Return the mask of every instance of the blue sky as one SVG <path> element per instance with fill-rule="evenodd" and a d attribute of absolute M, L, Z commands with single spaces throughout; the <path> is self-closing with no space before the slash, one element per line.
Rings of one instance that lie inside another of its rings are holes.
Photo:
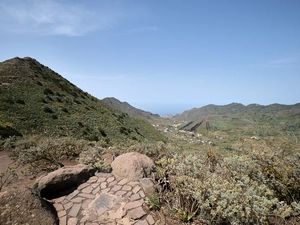
<path fill-rule="evenodd" d="M 30 56 L 57 72 L 80 88 L 100 99 L 107 97 L 115 97 L 136 107 L 159 114 L 180 113 L 185 110 L 210 104 L 222 105 L 237 102 L 247 105 L 253 103 L 265 105 L 274 103 L 293 104 L 300 102 L 300 0 L 294 0 L 133 0 L 0 0 L 0 62 L 15 57 Z"/>

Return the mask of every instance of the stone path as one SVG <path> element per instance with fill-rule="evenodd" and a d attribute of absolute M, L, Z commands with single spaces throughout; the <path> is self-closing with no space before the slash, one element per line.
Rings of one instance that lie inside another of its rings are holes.
<path fill-rule="evenodd" d="M 145 202 L 145 184 L 149 181 L 130 181 L 127 179 L 117 179 L 110 173 L 97 173 L 96 175 L 90 178 L 87 182 L 82 184 L 73 192 L 66 196 L 51 200 L 55 207 L 59 218 L 60 225 L 94 225 L 98 224 L 117 225 L 151 225 L 155 224 L 153 216 L 147 213 Z"/>

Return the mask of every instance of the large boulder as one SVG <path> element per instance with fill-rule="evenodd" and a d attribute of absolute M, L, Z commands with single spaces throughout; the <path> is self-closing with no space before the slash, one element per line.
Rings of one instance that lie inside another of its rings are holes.
<path fill-rule="evenodd" d="M 72 192 L 81 184 L 87 181 L 89 178 L 95 174 L 95 169 L 90 166 L 80 164 L 73 166 L 69 166 L 63 167 L 59 169 L 37 179 L 33 185 L 33 189 L 36 190 L 37 194 L 48 199 L 50 199 L 62 196 Z"/>
<path fill-rule="evenodd" d="M 34 193 L 33 193 L 31 189 L 24 187 L 18 187 L 16 188 L 11 188 L 4 192 L 0 192 L 0 224 L 11 224 L 23 224 L 38 225 L 42 224 L 51 225 L 58 225 L 58 220 L 55 215 L 54 209 L 41 198 Z"/>
<path fill-rule="evenodd" d="M 129 152 L 131 153 L 126 153 L 119 156 L 113 161 L 111 165 L 112 169 L 112 173 L 119 179 L 123 178 L 127 178 L 128 180 L 135 181 L 140 180 L 138 179 L 149 177 L 155 169 L 154 161 L 145 155 L 135 152 Z"/>

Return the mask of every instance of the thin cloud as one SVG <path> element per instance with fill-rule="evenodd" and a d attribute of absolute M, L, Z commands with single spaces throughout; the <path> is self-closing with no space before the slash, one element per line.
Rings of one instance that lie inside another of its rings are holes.
<path fill-rule="evenodd" d="M 40 0 L 8 0 L 0 3 L 0 11 L 2 24 L 4 20 L 7 25 L 1 24 L 0 25 L 11 32 L 26 33 L 33 33 L 41 35 L 54 35 L 77 36 L 82 36 L 90 32 L 100 29 L 104 29 L 113 26 L 118 19 L 118 13 L 111 10 L 98 10 L 97 13 L 89 10 L 83 5 L 75 5 L 65 4 L 60 1 L 50 0 L 38 1 Z"/>
<path fill-rule="evenodd" d="M 269 64 L 273 65 L 277 65 L 290 64 L 300 63 L 300 60 L 298 56 L 292 56 L 294 57 L 290 57 L 278 59 L 270 62 Z"/>

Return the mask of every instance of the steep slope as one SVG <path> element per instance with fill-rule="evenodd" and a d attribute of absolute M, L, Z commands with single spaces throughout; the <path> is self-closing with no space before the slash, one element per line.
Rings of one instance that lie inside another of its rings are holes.
<path fill-rule="evenodd" d="M 115 98 L 111 97 L 107 97 L 107 98 L 102 99 L 103 102 L 112 107 L 123 112 L 127 113 L 132 116 L 135 117 L 148 120 L 154 118 L 159 118 L 159 115 L 155 114 L 153 114 L 150 112 L 144 111 L 140 109 L 138 109 L 132 106 L 128 103 L 126 102 L 122 102 Z"/>
<path fill-rule="evenodd" d="M 148 139 L 151 140 L 164 140 L 164 136 L 160 133 L 150 124 L 146 121 L 134 118 L 125 113 L 108 106 L 101 101 L 80 89 L 49 68 L 41 64 L 34 59 L 28 57 L 22 58 L 17 57 L 0 63 L 0 129 L 4 134 L 6 129 L 22 134 L 34 134 L 64 136 L 70 136 L 92 140 L 104 140 L 108 142 L 122 141 L 127 139 L 140 140 Z"/>

